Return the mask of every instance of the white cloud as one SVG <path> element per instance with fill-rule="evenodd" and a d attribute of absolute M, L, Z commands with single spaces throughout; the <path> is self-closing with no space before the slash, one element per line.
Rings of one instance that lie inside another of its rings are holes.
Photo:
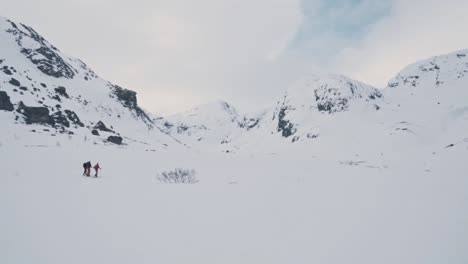
<path fill-rule="evenodd" d="M 458 0 L 437 1 L 433 0 L 416 0 L 412 1 L 402 0 L 395 0 L 391 14 L 387 17 L 374 24 L 364 38 L 344 49 L 340 54 L 336 55 L 329 67 L 334 71 L 340 72 L 379 87 L 384 87 L 389 79 L 406 65 L 425 58 L 450 52 L 460 49 L 468 48 L 468 36 L 465 32 L 468 24 L 468 17 L 466 13 L 468 9 L 468 1 Z"/>

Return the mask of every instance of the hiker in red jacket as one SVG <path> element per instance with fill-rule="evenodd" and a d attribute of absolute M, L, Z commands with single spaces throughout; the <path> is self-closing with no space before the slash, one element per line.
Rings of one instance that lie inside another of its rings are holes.
<path fill-rule="evenodd" d="M 96 163 L 95 167 L 94 165 L 95 173 L 95 177 L 98 177 L 98 173 L 99 169 L 101 169 L 101 167 L 99 165 L 99 163 Z"/>

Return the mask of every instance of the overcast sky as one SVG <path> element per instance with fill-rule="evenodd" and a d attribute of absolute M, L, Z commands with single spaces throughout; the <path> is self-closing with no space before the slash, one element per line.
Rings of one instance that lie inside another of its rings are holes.
<path fill-rule="evenodd" d="M 257 110 L 265 106 L 272 105 L 290 83 L 308 73 L 340 73 L 381 88 L 385 86 L 387 81 L 403 67 L 417 60 L 435 55 L 468 48 L 468 0 L 282 0 L 112 0 L 1 0 L 1 15 L 32 26 L 50 42 L 69 55 L 82 59 L 104 79 L 136 91 L 141 105 L 148 110 L 157 114 L 168 114 L 184 110 L 192 106 L 216 100 L 226 100 L 243 112 Z"/>

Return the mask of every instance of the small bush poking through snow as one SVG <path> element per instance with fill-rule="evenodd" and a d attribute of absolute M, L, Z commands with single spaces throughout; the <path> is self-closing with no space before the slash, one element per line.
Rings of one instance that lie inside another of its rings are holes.
<path fill-rule="evenodd" d="M 193 184 L 198 182 L 198 181 L 195 176 L 196 173 L 195 170 L 191 170 L 185 169 L 177 168 L 171 171 L 165 171 L 157 174 L 157 180 L 158 180 L 163 183 L 178 183 Z"/>

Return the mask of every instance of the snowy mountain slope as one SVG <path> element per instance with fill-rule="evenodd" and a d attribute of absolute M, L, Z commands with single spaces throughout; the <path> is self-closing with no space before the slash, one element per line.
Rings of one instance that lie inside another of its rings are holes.
<path fill-rule="evenodd" d="M 427 143 L 445 144 L 449 145 L 453 142 L 463 141 L 467 136 L 466 132 L 468 128 L 468 50 L 462 50 L 448 54 L 434 57 L 414 63 L 405 68 L 392 79 L 384 90 L 384 94 L 391 106 L 391 111 L 387 116 L 387 122 L 398 122 L 412 125 L 404 127 L 406 132 L 415 133 L 419 139 Z"/>
<path fill-rule="evenodd" d="M 225 152 L 254 152 L 273 153 L 300 148 L 308 148 L 323 154 L 334 155 L 338 153 L 356 153 L 363 152 L 374 153 L 391 152 L 396 147 L 400 152 L 412 147 L 429 152 L 435 152 L 455 142 L 462 144 L 468 136 L 463 134 L 468 124 L 468 105 L 466 101 L 468 97 L 468 76 L 468 57 L 466 49 L 449 54 L 435 57 L 408 66 L 390 80 L 388 87 L 380 90 L 341 75 L 314 75 L 303 78 L 288 88 L 273 107 L 252 120 L 251 126 L 239 125 L 242 115 L 236 114 L 234 118 L 228 114 L 210 126 L 224 129 L 212 129 L 204 136 L 217 135 L 216 140 L 207 140 L 200 143 L 202 148 L 212 148 Z M 196 127 L 204 128 L 210 118 L 223 112 L 222 108 L 213 108 L 196 114 Z M 178 117 L 179 123 L 191 118 L 189 113 Z M 192 133 L 187 133 L 182 141 L 195 142 L 194 138 L 190 139 Z M 230 139 L 222 141 L 223 136 Z"/>
<path fill-rule="evenodd" d="M 468 117 L 467 93 L 468 52 L 464 50 L 424 60 L 407 67 L 390 80 L 388 87 L 381 90 L 340 75 L 313 75 L 302 78 L 286 90 L 272 107 L 258 114 L 241 114 L 231 105 L 223 101 L 206 104 L 173 116 L 157 118 L 141 109 L 137 103 L 136 93 L 101 79 L 81 61 L 63 54 L 31 28 L 2 18 L 0 25 L 0 116 L 5 128 L 1 132 L 4 138 L 20 138 L 31 141 L 26 144 L 38 144 L 42 139 L 53 145 L 57 137 L 100 144 L 110 142 L 154 146 L 161 148 L 189 146 L 199 150 L 213 150 L 226 152 L 253 151 L 269 153 L 298 148 L 311 148 L 322 153 L 366 152 L 375 153 L 397 147 L 403 149 L 409 145 L 431 149 L 458 143 L 463 145 L 467 136 L 460 132 L 466 130 Z"/>
<path fill-rule="evenodd" d="M 342 146 L 352 142 L 354 137 L 358 137 L 364 133 L 356 128 L 362 128 L 373 125 L 372 117 L 379 110 L 384 102 L 380 91 L 370 86 L 340 75 L 312 75 L 303 78 L 289 87 L 277 101 L 276 105 L 272 107 L 261 115 L 258 123 L 248 131 L 239 136 L 228 145 L 220 147 L 221 151 L 236 152 L 241 151 L 246 152 L 257 151 L 269 153 L 276 153 L 288 149 L 293 149 L 292 144 L 309 146 L 309 144 L 316 144 L 322 141 L 325 149 L 327 144 L 332 144 L 328 149 L 338 146 Z M 343 131 L 347 131 L 349 137 L 342 135 Z M 355 133 L 350 132 L 356 127 Z"/>
<path fill-rule="evenodd" d="M 125 144 L 137 142 L 164 147 L 171 145 L 181 145 L 155 127 L 151 117 L 138 106 L 135 92 L 120 87 L 100 78 L 80 60 L 65 55 L 47 41 L 30 27 L 0 17 L 0 118 L 9 125 L 14 124 L 9 133 L 36 134 L 32 136 L 36 141 L 40 138 L 45 139 L 49 136 L 61 137 L 70 135 L 74 138 L 87 138 L 96 144 L 100 144 L 104 142 L 113 142 L 119 144 L 122 139 Z M 8 132 L 3 129 L 2 134 Z"/>
<path fill-rule="evenodd" d="M 374 111 L 379 109 L 379 99 L 383 96 L 377 89 L 346 77 L 338 75 L 326 75 L 324 76 L 309 76 L 297 82 L 286 91 L 281 99 L 277 103 L 276 107 L 270 112 L 271 122 L 267 121 L 267 126 L 270 126 L 270 133 L 280 133 L 282 137 L 287 138 L 292 137 L 292 142 L 296 141 L 305 136 L 309 138 L 318 137 L 318 133 L 312 130 L 319 124 L 319 120 L 323 117 L 326 119 L 333 119 L 335 114 L 348 111 L 358 111 L 364 109 Z"/>
<path fill-rule="evenodd" d="M 190 145 L 196 145 L 202 148 L 212 148 L 228 152 L 235 152 L 241 145 L 258 144 L 271 137 L 276 142 L 272 146 L 286 142 L 309 141 L 316 139 L 320 134 L 320 124 L 329 120 L 335 120 L 338 113 L 345 112 L 361 113 L 362 111 L 373 112 L 378 110 L 382 95 L 377 89 L 346 77 L 337 75 L 326 75 L 320 76 L 316 75 L 304 78 L 289 88 L 273 107 L 257 114 L 240 114 L 230 105 L 224 102 L 218 102 L 194 108 L 184 113 L 161 119 L 165 121 L 164 126 L 171 135 Z"/>
<path fill-rule="evenodd" d="M 179 140 L 197 148 L 209 148 L 216 145 L 229 143 L 233 139 L 246 132 L 257 124 L 258 119 L 248 117 L 237 112 L 235 108 L 228 103 L 223 101 L 216 101 L 210 103 L 198 106 L 182 113 L 156 120 L 165 131 Z"/>

